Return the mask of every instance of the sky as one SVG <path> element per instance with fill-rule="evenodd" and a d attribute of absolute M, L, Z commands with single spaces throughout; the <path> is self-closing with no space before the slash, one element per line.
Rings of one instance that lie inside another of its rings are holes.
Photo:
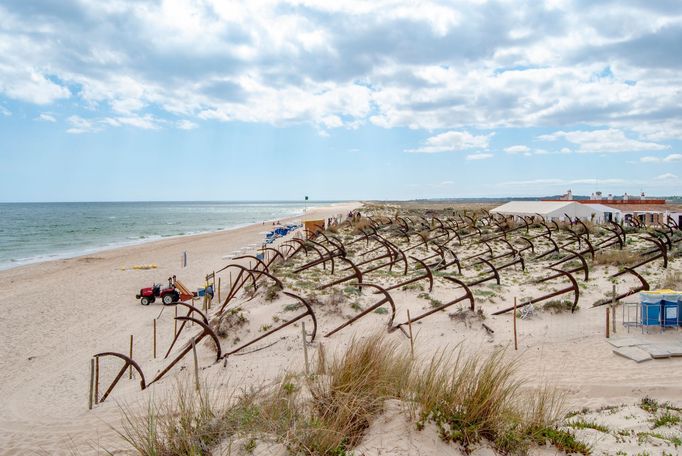
<path fill-rule="evenodd" d="M 571 188 L 574 193 L 681 195 L 682 189 L 682 2 L 678 0 L 526 0 L 400 1 L 256 0 L 241 2 L 221 0 L 0 0 L 0 201 L 255 200 L 326 200 L 484 197 L 557 195 Z"/>

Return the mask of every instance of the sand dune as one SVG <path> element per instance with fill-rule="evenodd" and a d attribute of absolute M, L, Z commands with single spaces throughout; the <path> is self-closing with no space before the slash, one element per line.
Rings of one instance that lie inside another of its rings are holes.
<path fill-rule="evenodd" d="M 110 427 L 120 422 L 118 401 L 144 407 L 145 401 L 169 391 L 176 379 L 190 375 L 192 357 L 187 357 L 164 379 L 141 393 L 138 381 L 124 378 L 106 402 L 87 411 L 89 359 L 94 353 L 111 350 L 127 353 L 129 336 L 135 335 L 135 359 L 142 365 L 148 380 L 166 364 L 160 357 L 153 359 L 151 342 L 152 320 L 157 317 L 159 354 L 164 353 L 173 333 L 173 310 L 157 303 L 145 308 L 134 299 L 136 290 L 174 274 L 193 288 L 202 285 L 204 274 L 224 266 L 229 253 L 260 241 L 265 227 L 258 225 L 232 231 L 167 240 L 83 257 L 28 266 L 0 272 L 0 319 L 3 329 L 0 335 L 0 393 L 4 399 L 0 414 L 0 453 L 12 455 L 36 451 L 48 454 L 68 454 L 73 448 L 83 454 L 124 447 Z M 604 308 L 590 308 L 591 303 L 603 297 L 611 286 L 601 266 L 581 291 L 581 308 L 574 314 L 537 313 L 532 319 L 518 321 L 519 352 L 512 350 L 512 315 L 491 316 L 492 311 L 509 305 L 515 296 L 527 295 L 525 274 L 511 269 L 504 274 L 502 287 L 484 286 L 477 292 L 477 303 L 486 313 L 485 324 L 495 331 L 491 335 L 478 320 L 460 321 L 447 316 L 456 309 L 436 314 L 414 325 L 417 357 L 428 358 L 439 350 L 454 350 L 460 343 L 464 350 L 486 353 L 506 347 L 506 357 L 519 359 L 520 373 L 531 387 L 551 383 L 567 393 L 568 406 L 575 409 L 636 402 L 648 395 L 662 401 L 678 401 L 682 394 L 682 357 L 637 364 L 614 354 L 604 335 Z M 286 371 L 303 369 L 299 323 L 252 347 L 265 349 L 228 358 L 226 363 L 215 363 L 215 354 L 209 343 L 199 346 L 199 364 L 208 384 L 232 390 L 273 380 Z M 459 454 L 432 435 L 407 432 L 404 418 L 389 404 L 386 415 L 371 427 L 361 446 L 362 454 Z M 328 339 L 321 336 L 356 312 L 346 303 L 340 306 L 323 300 L 316 309 L 319 335 L 310 348 L 312 358 L 322 344 L 328 352 L 341 351 L 353 337 L 364 337 L 384 328 L 389 316 L 373 313 Z M 249 322 L 222 342 L 224 350 L 257 336 L 264 327 L 293 316 L 282 308 L 290 299 L 283 297 L 269 303 L 259 297 L 244 307 Z M 405 320 L 408 308 L 413 316 L 430 308 L 429 302 L 403 290 L 395 290 L 396 322 Z M 431 296 L 444 302 L 461 292 L 441 281 Z M 313 210 L 310 215 L 324 217 L 347 212 L 357 203 Z M 682 340 L 679 331 L 662 334 L 653 333 L 645 336 L 648 340 Z M 120 270 L 126 265 L 157 263 L 157 270 Z M 111 380 L 118 366 L 102 365 L 102 378 Z M 648 277 L 655 283 L 664 271 L 658 266 L 651 266 Z M 356 299 L 360 306 L 377 300 L 375 296 L 365 292 Z M 180 252 L 188 251 L 189 267 L 180 269 Z M 609 449 L 610 441 L 595 439 L 595 448 Z M 399 330 L 390 335 L 405 344 L 409 344 Z M 681 259 L 672 260 L 670 269 L 682 270 Z M 381 451 L 388 441 L 395 445 L 395 453 Z M 530 265 L 530 275 L 543 273 L 538 265 Z M 627 335 L 625 329 L 619 326 L 615 338 Z M 605 424 L 618 417 L 600 416 Z M 321 272 L 320 283 L 331 279 Z"/>

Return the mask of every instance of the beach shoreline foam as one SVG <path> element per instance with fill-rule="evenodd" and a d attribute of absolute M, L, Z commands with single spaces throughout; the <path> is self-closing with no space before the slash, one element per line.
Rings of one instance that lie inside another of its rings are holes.
<path fill-rule="evenodd" d="M 143 245 L 159 241 L 203 235 L 208 235 L 222 232 L 226 232 L 257 225 L 272 223 L 277 220 L 281 221 L 295 219 L 304 216 L 312 210 L 318 207 L 325 208 L 346 204 L 345 202 L 336 202 L 332 203 L 311 207 L 308 212 L 300 210 L 292 211 L 283 215 L 278 219 L 268 219 L 257 222 L 251 222 L 239 223 L 223 227 L 180 234 L 155 234 L 146 236 L 130 237 L 124 241 L 113 241 L 92 247 L 83 247 L 56 253 L 45 253 L 23 258 L 10 259 L 9 261 L 0 261 L 0 271 L 11 269 L 28 265 L 37 264 L 49 261 L 57 261 L 85 256 L 126 247 Z"/>

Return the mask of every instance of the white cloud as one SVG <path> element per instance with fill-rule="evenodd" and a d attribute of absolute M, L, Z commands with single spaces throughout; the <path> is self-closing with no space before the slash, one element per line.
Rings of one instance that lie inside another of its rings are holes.
<path fill-rule="evenodd" d="M 102 123 L 113 127 L 128 126 L 148 130 L 152 130 L 159 129 L 161 121 L 160 121 L 153 116 L 148 114 L 143 116 L 124 116 L 112 118 L 113 117 L 106 118 L 101 120 Z"/>
<path fill-rule="evenodd" d="M 661 158 L 652 156 L 645 156 L 640 158 L 640 162 L 645 163 L 659 163 L 661 160 Z"/>
<path fill-rule="evenodd" d="M 143 116 L 124 116 L 86 119 L 75 115 L 66 119 L 70 126 L 67 130 L 68 133 L 76 134 L 85 133 L 92 133 L 101 131 L 108 127 L 121 127 L 125 126 L 149 130 L 153 130 L 160 129 L 162 125 L 166 123 L 164 120 L 155 118 L 154 116 L 148 114 Z"/>
<path fill-rule="evenodd" d="M 530 152 L 530 148 L 524 145 L 513 145 L 515 146 L 511 146 L 504 149 L 505 152 L 511 154 L 524 154 Z"/>
<path fill-rule="evenodd" d="M 67 122 L 71 125 L 67 130 L 68 133 L 76 134 L 96 132 L 100 131 L 104 128 L 96 122 L 74 115 L 67 118 Z"/>
<path fill-rule="evenodd" d="M 6 108 L 4 106 L 0 105 L 0 115 L 7 116 L 7 117 L 12 115 L 11 111 L 10 111 Z"/>
<path fill-rule="evenodd" d="M 679 51 L 680 11 L 672 6 L 652 6 L 654 2 L 611 2 L 602 6 L 553 0 L 545 5 L 472 0 L 453 4 L 437 2 L 291 0 L 256 2 L 226 2 L 218 0 L 145 2 L 126 0 L 107 2 L 82 0 L 61 8 L 44 8 L 37 15 L 29 2 L 11 2 L 0 7 L 0 96 L 41 105 L 70 99 L 64 118 L 87 107 L 97 117 L 144 119 L 148 113 L 172 123 L 178 116 L 193 122 L 198 118 L 274 124 L 307 123 L 321 129 L 352 128 L 369 123 L 387 128 L 398 127 L 435 130 L 490 130 L 503 127 L 568 125 L 638 133 L 638 139 L 623 136 L 575 143 L 579 152 L 613 152 L 617 150 L 659 150 L 657 142 L 682 138 L 682 123 L 679 119 L 680 67 Z M 151 123 L 134 121 L 130 125 L 148 128 Z M 452 42 L 467 42 L 468 46 L 452 46 Z"/>
<path fill-rule="evenodd" d="M 198 124 L 195 123 L 191 121 L 184 119 L 185 120 L 181 120 L 176 123 L 177 128 L 184 130 L 190 130 L 194 129 L 198 127 Z"/>
<path fill-rule="evenodd" d="M 56 122 L 56 118 L 51 114 L 47 113 L 42 113 L 38 116 L 37 116 L 35 120 L 43 121 L 48 122 L 52 122 L 52 123 Z"/>
<path fill-rule="evenodd" d="M 450 131 L 427 138 L 423 146 L 413 149 L 407 149 L 407 152 L 420 153 L 429 153 L 454 152 L 471 149 L 482 149 L 488 147 L 490 138 L 495 134 L 493 133 L 485 135 L 473 135 L 466 131 Z"/>
<path fill-rule="evenodd" d="M 483 160 L 488 159 L 493 157 L 494 155 L 490 153 L 478 153 L 476 154 L 470 154 L 466 156 L 466 160 Z"/>
<path fill-rule="evenodd" d="M 574 193 L 581 192 L 588 194 L 596 189 L 601 190 L 611 188 L 615 193 L 626 191 L 634 186 L 647 189 L 660 189 L 668 191 L 677 188 L 682 182 L 677 175 L 670 173 L 666 173 L 661 175 L 650 178 L 635 179 L 629 178 L 606 178 L 602 179 L 586 178 L 576 178 L 572 179 L 560 178 L 547 178 L 507 181 L 496 184 L 502 188 L 512 188 L 516 190 L 531 191 L 547 195 L 553 193 L 560 191 L 564 191 L 569 188 L 573 189 Z"/>
<path fill-rule="evenodd" d="M 648 156 L 641 157 L 639 161 L 642 163 L 664 163 L 671 162 L 682 161 L 682 154 L 670 154 L 664 157 Z"/>
<path fill-rule="evenodd" d="M 670 173 L 665 173 L 655 177 L 656 180 L 665 181 L 673 181 L 678 180 L 678 176 L 674 174 Z"/>
<path fill-rule="evenodd" d="M 44 75 L 32 69 L 23 69 L 25 70 L 3 68 L 1 57 L 0 60 L 0 93 L 3 92 L 10 98 L 27 102 L 39 105 L 45 105 L 60 99 L 69 98 L 71 94 L 68 88 L 62 86 L 49 79 Z"/>
<path fill-rule="evenodd" d="M 607 129 L 605 130 L 581 131 L 582 130 L 570 131 L 559 131 L 549 134 L 539 136 L 538 139 L 542 141 L 555 141 L 559 139 L 563 139 L 579 146 L 578 153 L 615 153 L 629 151 L 641 151 L 664 150 L 669 148 L 669 146 L 652 142 L 647 142 L 634 139 L 627 137 L 623 131 L 616 129 Z"/>
<path fill-rule="evenodd" d="M 627 179 L 616 178 L 600 179 L 596 181 L 592 178 L 569 179 L 553 178 L 543 178 L 541 179 L 523 180 L 502 182 L 500 186 L 536 186 L 559 187 L 574 185 L 594 185 L 598 183 L 600 185 L 619 185 L 628 183 Z"/>

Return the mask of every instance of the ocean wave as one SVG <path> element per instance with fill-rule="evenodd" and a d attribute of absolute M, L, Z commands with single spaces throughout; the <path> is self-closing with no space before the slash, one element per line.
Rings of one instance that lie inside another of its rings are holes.
<path fill-rule="evenodd" d="M 6 269 L 26 264 L 65 258 L 70 258 L 129 245 L 134 245 L 164 239 L 236 229 L 265 221 L 266 225 L 275 220 L 302 215 L 304 206 L 298 203 L 205 203 L 75 203 L 67 205 L 56 203 L 30 207 L 30 216 L 26 216 L 27 209 L 20 203 L 3 206 L 4 217 L 0 218 L 0 232 L 11 233 L 10 239 L 0 250 L 0 269 Z M 12 210 L 25 215 L 11 217 Z"/>

